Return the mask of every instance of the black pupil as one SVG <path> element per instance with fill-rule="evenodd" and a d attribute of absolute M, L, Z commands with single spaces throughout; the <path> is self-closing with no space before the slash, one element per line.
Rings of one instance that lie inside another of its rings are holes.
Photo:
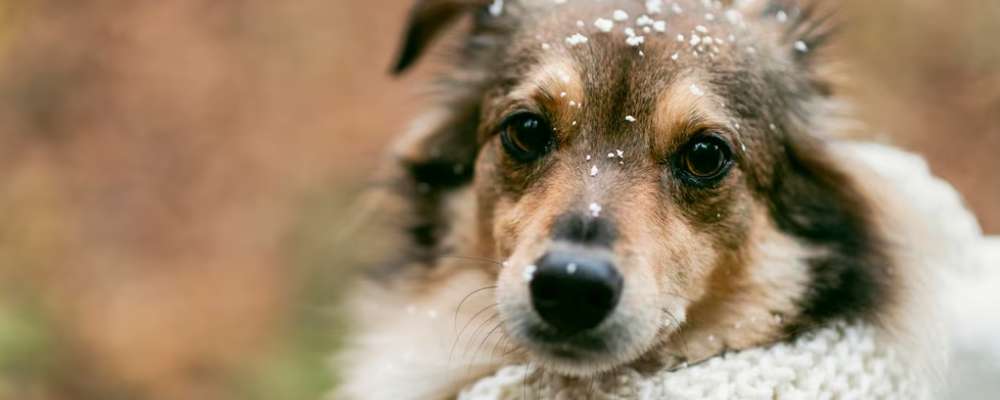
<path fill-rule="evenodd" d="M 526 152 L 533 153 L 543 152 L 550 139 L 550 134 L 544 122 L 537 118 L 529 116 L 514 124 L 515 129 L 515 140 L 521 149 Z"/>
<path fill-rule="evenodd" d="M 690 172 L 697 176 L 704 177 L 711 176 L 719 172 L 723 167 L 725 162 L 724 155 L 720 146 L 716 143 L 705 141 L 694 143 L 687 156 L 687 165 Z"/>

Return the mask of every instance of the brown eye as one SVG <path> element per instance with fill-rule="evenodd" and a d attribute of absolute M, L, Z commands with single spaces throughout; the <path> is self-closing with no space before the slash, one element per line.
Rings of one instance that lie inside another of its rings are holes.
<path fill-rule="evenodd" d="M 731 151 L 727 143 L 720 137 L 713 135 L 703 135 L 696 138 L 686 146 L 680 155 L 680 165 L 688 176 L 701 183 L 708 183 L 722 177 L 729 169 L 731 162 Z"/>
<path fill-rule="evenodd" d="M 548 122 L 541 116 L 531 113 L 520 113 L 508 117 L 502 125 L 501 141 L 506 151 L 515 159 L 522 162 L 529 162 L 537 159 L 549 152 L 554 142 L 553 131 Z"/>

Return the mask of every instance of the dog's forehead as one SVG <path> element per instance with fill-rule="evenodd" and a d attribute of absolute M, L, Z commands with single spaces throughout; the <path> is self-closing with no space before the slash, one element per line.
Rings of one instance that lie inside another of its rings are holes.
<path fill-rule="evenodd" d="M 622 39 L 619 44 L 640 49 L 644 47 L 669 47 L 681 50 L 694 51 L 703 45 L 722 45 L 735 42 L 740 35 L 753 28 L 744 14 L 753 8 L 746 6 L 723 6 L 721 2 L 698 0 L 649 1 L 626 0 L 523 0 L 523 6 L 513 8 L 512 13 L 520 22 L 522 40 L 534 39 L 547 47 L 579 47 L 586 48 L 591 39 L 603 37 Z M 747 1 L 736 2 L 743 5 Z"/>
<path fill-rule="evenodd" d="M 660 140 L 676 140 L 668 133 L 685 131 L 684 126 L 692 121 L 725 123 L 727 119 L 726 103 L 729 89 L 754 79 L 753 62 L 761 42 L 753 30 L 758 29 L 743 13 L 715 2 L 695 1 L 670 1 L 580 0 L 564 4 L 551 0 L 542 0 L 533 7 L 524 7 L 506 66 L 498 69 L 512 89 L 509 93 L 516 98 L 546 98 L 569 135 L 583 126 L 583 132 L 615 132 L 636 130 Z M 622 120 L 634 129 L 622 129 Z M 537 91 L 545 92 L 543 96 L 535 96 Z M 714 84 L 725 80 L 726 86 Z"/>
<path fill-rule="evenodd" d="M 695 75 L 717 71 L 730 71 L 750 65 L 747 60 L 755 56 L 757 43 L 749 38 L 758 35 L 741 10 L 724 6 L 719 1 L 689 0 L 662 1 L 612 0 L 524 0 L 523 7 L 517 11 L 520 20 L 508 62 L 519 67 L 506 69 L 515 75 L 524 71 L 524 65 L 552 63 L 574 69 L 582 85 L 593 85 L 631 83 L 634 89 L 649 93 L 666 89 L 666 84 L 677 75 Z"/>

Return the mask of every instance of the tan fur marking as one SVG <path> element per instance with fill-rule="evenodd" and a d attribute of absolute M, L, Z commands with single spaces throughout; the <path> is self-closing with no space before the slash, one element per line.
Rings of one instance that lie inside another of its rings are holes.
<path fill-rule="evenodd" d="M 689 318 L 683 329 L 672 336 L 662 352 L 690 362 L 698 361 L 728 349 L 742 349 L 781 340 L 781 324 L 783 319 L 796 317 L 799 307 L 791 301 L 806 291 L 809 280 L 808 269 L 804 262 L 815 253 L 779 231 L 770 223 L 765 210 L 758 208 L 754 213 L 752 240 L 745 249 L 724 257 L 716 267 L 708 281 L 711 288 L 705 292 L 709 295 L 689 308 Z"/>
<path fill-rule="evenodd" d="M 657 133 L 653 139 L 655 150 L 666 151 L 677 145 L 678 141 L 687 135 L 703 129 L 725 127 L 727 119 L 719 108 L 715 97 L 707 86 L 694 76 L 683 76 L 672 82 L 668 88 L 659 95 L 656 105 L 654 120 L 654 127 Z"/>
<path fill-rule="evenodd" d="M 517 103 L 533 103 L 552 114 L 556 119 L 557 135 L 565 135 L 570 129 L 558 129 L 558 127 L 569 127 L 582 109 L 584 92 L 581 79 L 575 67 L 571 61 L 551 55 L 529 74 L 527 79 L 518 86 L 510 93 L 509 98 Z"/>

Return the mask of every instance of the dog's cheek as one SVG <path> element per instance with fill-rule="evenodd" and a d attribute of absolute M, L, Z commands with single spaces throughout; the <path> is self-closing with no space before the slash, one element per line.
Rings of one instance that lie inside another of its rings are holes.
<path fill-rule="evenodd" d="M 714 187 L 700 188 L 685 184 L 669 177 L 665 185 L 670 194 L 670 200 L 681 214 L 693 224 L 708 229 L 724 221 L 729 215 L 731 207 L 736 199 L 744 192 L 742 182 L 742 175 L 738 169 L 734 169 L 724 180 Z"/>
<path fill-rule="evenodd" d="M 689 229 L 689 235 L 695 235 L 701 239 L 695 242 L 701 244 L 698 248 L 689 250 L 699 252 L 713 252 L 717 258 L 728 253 L 739 251 L 746 245 L 754 216 L 753 211 L 759 201 L 744 182 L 745 178 L 741 170 L 735 168 L 719 186 L 712 188 L 697 188 L 682 186 L 669 187 L 664 200 L 669 203 L 674 215 Z"/>
<path fill-rule="evenodd" d="M 475 177 L 473 183 L 476 196 L 476 200 L 479 246 L 481 253 L 499 257 L 509 253 L 501 249 L 498 244 L 498 238 L 503 238 L 508 232 L 504 229 L 497 229 L 502 226 L 506 226 L 503 216 L 507 207 L 503 203 L 502 191 L 499 184 L 498 157 L 493 143 L 484 144 L 475 161 Z"/>
<path fill-rule="evenodd" d="M 656 278 L 657 288 L 662 297 L 662 302 L 676 312 L 680 312 L 691 303 L 705 295 L 709 285 L 708 282 L 714 266 L 721 255 L 720 250 L 714 243 L 714 236 L 686 218 L 680 210 L 664 208 L 655 214 L 651 240 L 648 246 L 649 257 Z"/>
<path fill-rule="evenodd" d="M 526 250 L 521 248 L 531 243 L 539 243 L 544 241 L 546 234 L 544 217 L 540 212 L 537 202 L 527 196 L 520 199 L 515 199 L 503 194 L 498 194 L 484 199 L 488 201 L 481 204 L 482 213 L 488 215 L 481 218 L 481 222 L 488 231 L 483 238 L 489 241 L 489 247 L 493 247 L 493 256 L 504 259 L 512 258 L 516 253 Z"/>
<path fill-rule="evenodd" d="M 683 321 L 687 300 L 699 294 L 699 277 L 703 275 L 704 263 L 715 258 L 714 249 L 692 226 L 681 214 L 672 198 L 654 183 L 634 186 L 627 197 L 619 198 L 620 204 L 613 209 L 620 235 L 615 249 L 622 259 L 621 267 L 631 294 L 640 298 L 631 302 L 642 307 L 664 312 L 653 316 L 651 321 L 640 321 L 641 323 L 666 324 L 668 320 L 675 327 Z"/>
<path fill-rule="evenodd" d="M 516 205 L 510 199 L 499 199 L 494 210 L 496 217 L 492 226 L 495 244 L 501 257 L 510 257 L 516 249 L 523 227 L 519 225 L 519 214 L 516 209 Z"/>

